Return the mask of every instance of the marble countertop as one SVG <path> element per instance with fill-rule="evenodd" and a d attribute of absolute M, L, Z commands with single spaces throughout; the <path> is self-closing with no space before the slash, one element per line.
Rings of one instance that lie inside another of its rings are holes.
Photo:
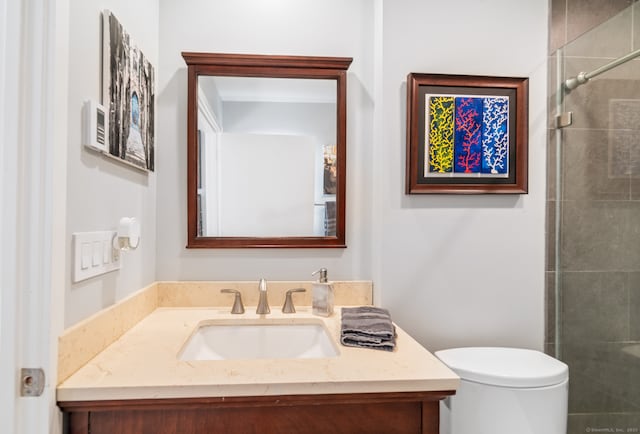
<path fill-rule="evenodd" d="M 340 324 L 340 307 L 330 319 L 313 316 L 310 307 L 297 307 L 296 314 L 283 314 L 276 308 L 267 316 L 256 315 L 250 306 L 244 315 L 231 315 L 227 306 L 219 308 L 187 307 L 158 307 L 58 386 L 57 401 L 77 401 L 203 397 L 256 396 L 273 395 L 441 391 L 456 390 L 459 385 L 459 377 L 397 326 L 396 348 L 394 352 L 348 347 L 339 344 Z M 314 319 L 323 321 L 330 335 L 335 341 L 340 354 L 336 357 L 309 359 L 217 360 L 207 361 L 181 361 L 178 357 L 179 352 L 200 323 L 214 319 L 230 320 L 237 319 L 262 321 L 290 321 Z"/>

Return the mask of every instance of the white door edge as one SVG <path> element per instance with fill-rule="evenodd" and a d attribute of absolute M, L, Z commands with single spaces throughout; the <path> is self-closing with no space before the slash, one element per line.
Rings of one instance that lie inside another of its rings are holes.
<path fill-rule="evenodd" d="M 59 92 L 56 87 L 59 66 L 56 62 L 56 20 L 60 7 L 57 0 L 0 0 L 0 87 L 0 119 L 2 146 L 0 157 L 1 172 L 0 263 L 2 290 L 0 294 L 0 345 L 2 352 L 0 359 L 0 418 L 3 432 L 18 434 L 60 433 L 61 429 L 61 416 L 55 405 L 57 341 L 62 325 L 64 285 L 64 236 L 64 223 L 60 232 L 60 221 L 64 222 L 65 201 L 59 200 L 66 190 L 66 174 L 59 172 L 66 165 L 66 143 L 61 146 L 54 124 L 54 104 Z M 43 395 L 37 397 L 20 397 L 20 368 L 42 368 L 46 377 Z M 62 0 L 60 5 L 65 6 L 69 0 Z"/>

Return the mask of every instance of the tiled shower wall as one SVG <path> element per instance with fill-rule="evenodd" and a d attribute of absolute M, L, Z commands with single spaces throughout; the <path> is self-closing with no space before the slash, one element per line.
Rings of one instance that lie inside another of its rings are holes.
<path fill-rule="evenodd" d="M 570 366 L 569 434 L 592 432 L 640 432 L 640 60 L 634 60 L 597 78 L 568 94 L 565 99 L 565 110 L 573 112 L 573 125 L 562 130 L 560 198 L 556 194 L 556 150 L 554 120 L 557 83 L 557 49 L 563 46 L 562 66 L 566 78 L 582 71 L 590 71 L 640 47 L 640 4 L 629 0 L 551 0 L 549 116 L 551 121 L 549 130 L 547 256 L 547 350 L 553 355 L 555 314 L 554 281 L 556 276 L 554 248 L 556 240 L 554 218 L 556 207 L 560 205 L 560 295 L 561 299 L 560 340 L 560 357 Z"/>

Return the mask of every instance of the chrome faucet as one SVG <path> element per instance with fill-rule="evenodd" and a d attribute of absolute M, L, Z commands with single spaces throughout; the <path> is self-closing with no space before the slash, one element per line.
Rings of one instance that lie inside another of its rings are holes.
<path fill-rule="evenodd" d="M 267 295 L 267 284 L 265 279 L 261 278 L 259 282 L 259 300 L 258 305 L 256 310 L 256 314 L 270 314 L 270 309 L 268 304 Z"/>

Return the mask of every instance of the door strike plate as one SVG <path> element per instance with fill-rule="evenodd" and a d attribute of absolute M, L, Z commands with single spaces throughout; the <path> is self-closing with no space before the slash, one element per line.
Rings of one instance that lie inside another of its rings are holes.
<path fill-rule="evenodd" d="M 43 369 L 39 368 L 22 368 L 20 373 L 21 379 L 21 396 L 26 397 L 37 397 L 43 394 L 45 382 L 45 374 Z"/>

